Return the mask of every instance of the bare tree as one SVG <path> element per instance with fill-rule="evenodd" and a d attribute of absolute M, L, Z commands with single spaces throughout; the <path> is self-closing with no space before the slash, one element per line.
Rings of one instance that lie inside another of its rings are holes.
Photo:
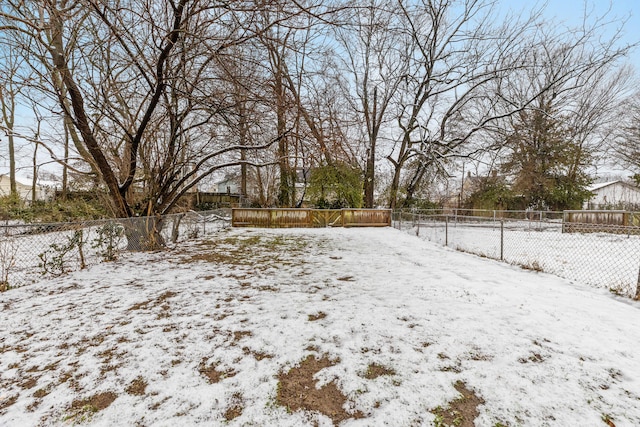
<path fill-rule="evenodd" d="M 512 19 L 501 25 L 495 26 L 493 3 L 480 0 L 468 0 L 458 7 L 450 0 L 401 3 L 403 13 L 416 46 L 411 72 L 406 85 L 399 122 L 401 135 L 393 152 L 389 157 L 394 169 L 390 206 L 396 207 L 404 167 L 412 158 L 421 162 L 406 179 L 404 203 L 410 203 L 415 190 L 429 168 L 439 168 L 446 172 L 448 159 L 473 155 L 474 140 L 488 129 L 497 125 L 504 119 L 524 110 L 543 94 L 580 89 L 586 80 L 582 76 L 593 75 L 624 56 L 628 48 L 617 47 L 618 35 L 604 41 L 601 37 L 601 30 L 608 22 L 596 18 L 589 24 L 587 17 L 582 28 L 562 30 L 540 22 L 536 12 L 524 20 Z M 528 77 L 540 74 L 547 76 L 544 82 L 531 82 Z"/>
<path fill-rule="evenodd" d="M 407 78 L 409 53 L 413 40 L 404 36 L 396 9 L 396 1 L 374 0 L 355 2 L 348 18 L 349 24 L 338 29 L 336 36 L 342 52 L 344 68 L 349 72 L 344 85 L 346 90 L 343 96 L 348 100 L 348 104 L 362 130 L 359 139 L 364 139 L 364 201 L 367 208 L 374 207 L 374 192 L 376 185 L 376 162 L 378 154 L 378 141 L 384 128 L 391 119 L 393 100 L 402 82 Z"/>
<path fill-rule="evenodd" d="M 18 100 L 22 87 L 16 76 L 21 65 L 21 60 L 14 55 L 5 43 L 0 40 L 0 127 L 7 136 L 8 148 L 9 175 L 10 187 L 10 198 L 18 198 L 16 178 L 16 158 L 15 135 L 15 116 Z"/>
<path fill-rule="evenodd" d="M 623 104 L 617 122 L 613 131 L 612 143 L 610 149 L 617 160 L 632 172 L 634 180 L 640 185 L 640 92 L 636 92 L 633 96 L 629 97 Z"/>
<path fill-rule="evenodd" d="M 40 3 L 9 0 L 3 7 L 2 15 L 9 24 L 3 29 L 28 36 L 35 46 L 30 50 L 44 52 L 39 58 L 43 66 L 50 71 L 50 90 L 73 125 L 69 130 L 77 132 L 81 141 L 110 195 L 116 215 L 126 217 L 141 213 L 167 213 L 184 193 L 215 171 L 247 162 L 233 155 L 247 148 L 240 144 L 230 144 L 224 131 L 229 129 L 227 118 L 232 101 L 227 98 L 231 89 L 220 75 L 219 60 L 227 49 L 256 36 L 256 32 L 248 34 L 242 22 L 254 20 L 257 9 L 251 2 L 224 3 L 211 6 L 209 2 L 197 0 L 159 0 L 148 2 L 121 0 L 109 3 L 93 0 L 74 2 L 63 0 Z M 284 134 L 266 134 L 254 149 L 264 148 L 281 139 Z"/>
<path fill-rule="evenodd" d="M 299 3 L 305 13 L 292 14 L 292 19 L 280 19 L 291 6 L 284 1 L 262 11 L 260 26 L 269 29 L 260 34 L 257 49 L 266 51 L 265 68 L 270 76 L 269 86 L 272 91 L 273 109 L 278 129 L 291 129 L 291 133 L 280 140 L 277 153 L 280 169 L 279 206 L 299 206 L 302 201 L 295 193 L 295 183 L 298 178 L 297 172 L 321 163 L 330 164 L 340 155 L 344 137 L 339 120 L 340 112 L 334 108 L 331 87 L 334 81 L 328 72 L 336 67 L 329 63 L 332 55 L 324 41 L 327 26 L 332 26 L 330 20 L 341 7 L 336 2 L 328 7 L 322 7 L 312 2 Z"/>

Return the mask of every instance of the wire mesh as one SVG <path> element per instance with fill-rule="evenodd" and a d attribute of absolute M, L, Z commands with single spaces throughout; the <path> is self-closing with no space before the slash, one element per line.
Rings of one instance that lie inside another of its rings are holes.
<path fill-rule="evenodd" d="M 155 217 L 144 217 L 50 224 L 22 224 L 6 222 L 0 225 L 0 291 L 33 283 L 45 276 L 57 276 L 101 262 L 115 260 L 122 252 L 153 250 L 217 231 L 230 225 L 230 210 L 220 210 L 191 212 Z"/>
<path fill-rule="evenodd" d="M 432 214 L 409 212 L 394 212 L 392 226 L 416 235 L 423 239 L 461 251 L 506 262 L 527 269 L 550 273 L 579 283 L 609 290 L 614 293 L 634 298 L 640 298 L 640 226 L 613 226 L 576 223 L 564 224 L 561 216 L 530 212 L 525 215 L 501 212 L 497 215 L 484 216 Z"/>

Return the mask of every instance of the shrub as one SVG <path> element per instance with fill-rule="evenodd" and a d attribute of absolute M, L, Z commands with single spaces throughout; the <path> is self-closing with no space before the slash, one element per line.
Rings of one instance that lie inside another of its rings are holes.
<path fill-rule="evenodd" d="M 76 230 L 72 236 L 67 236 L 67 243 L 60 245 L 56 243 L 50 244 L 49 249 L 38 255 L 41 261 L 39 267 L 43 269 L 42 274 L 50 274 L 56 276 L 64 275 L 67 271 L 66 265 L 67 259 L 66 260 L 67 255 L 77 248 L 80 260 L 81 268 L 85 267 L 83 247 L 85 243 L 83 230 Z"/>
<path fill-rule="evenodd" d="M 124 236 L 124 228 L 122 225 L 112 222 L 110 222 L 97 229 L 97 235 L 92 244 L 92 248 L 98 249 L 98 253 L 102 257 L 104 261 L 113 261 L 117 259 L 118 246 Z"/>
<path fill-rule="evenodd" d="M 335 209 L 344 208 L 358 208 L 362 207 L 363 201 L 363 184 L 361 172 L 357 169 L 345 163 L 335 163 L 335 164 L 319 167 L 312 170 L 307 191 L 308 196 L 311 202 L 318 208 L 331 208 Z"/>

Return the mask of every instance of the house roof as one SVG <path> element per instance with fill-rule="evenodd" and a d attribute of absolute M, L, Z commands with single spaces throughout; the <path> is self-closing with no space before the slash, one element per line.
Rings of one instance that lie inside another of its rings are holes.
<path fill-rule="evenodd" d="M 586 188 L 590 191 L 595 191 L 602 188 L 618 183 L 621 183 L 627 185 L 629 185 L 620 180 L 617 180 L 613 181 L 599 183 L 596 183 L 589 186 Z"/>
<path fill-rule="evenodd" d="M 25 187 L 32 187 L 32 178 L 26 175 L 16 174 L 16 183 Z M 37 179 L 37 187 L 47 187 L 56 188 L 60 186 L 60 183 L 52 180 Z M 8 173 L 0 173 L 0 177 L 4 177 L 7 181 L 10 179 Z"/>
<path fill-rule="evenodd" d="M 588 190 L 593 192 L 609 186 L 611 186 L 615 184 L 618 184 L 634 191 L 640 192 L 640 187 L 639 187 L 628 182 L 627 182 L 620 180 L 616 180 L 614 181 L 599 183 L 590 185 L 592 186 L 587 187 Z"/>

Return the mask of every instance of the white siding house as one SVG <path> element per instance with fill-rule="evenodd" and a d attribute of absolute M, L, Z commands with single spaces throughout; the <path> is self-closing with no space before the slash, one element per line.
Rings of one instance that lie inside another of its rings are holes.
<path fill-rule="evenodd" d="M 239 177 L 231 175 L 227 175 L 224 179 L 216 184 L 217 188 L 217 192 L 220 193 L 239 194 L 240 190 L 239 181 Z"/>
<path fill-rule="evenodd" d="M 640 188 L 620 180 L 609 182 L 594 184 L 587 189 L 595 194 L 585 204 L 584 209 L 615 209 L 638 210 L 640 207 Z"/>
<path fill-rule="evenodd" d="M 31 201 L 32 197 L 32 192 L 31 194 L 32 187 L 30 183 L 29 184 L 16 180 L 16 184 L 18 195 L 21 200 L 27 201 Z M 6 196 L 10 195 L 10 180 L 9 175 L 0 174 L 0 196 Z M 36 188 L 36 199 L 41 199 L 41 192 L 39 188 Z"/>

